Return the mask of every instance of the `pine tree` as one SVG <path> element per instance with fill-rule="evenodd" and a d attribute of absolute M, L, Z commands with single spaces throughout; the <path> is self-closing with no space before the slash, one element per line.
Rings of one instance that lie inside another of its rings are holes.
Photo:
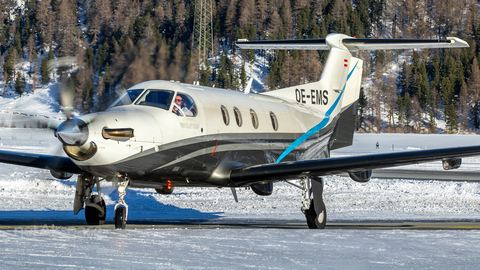
<path fill-rule="evenodd" d="M 402 65 L 402 71 L 401 69 L 400 75 L 398 79 L 399 83 L 399 87 L 401 88 L 401 94 L 404 95 L 406 94 L 404 93 L 410 93 L 411 74 L 411 69 L 408 67 L 406 62 L 404 61 Z"/>
<path fill-rule="evenodd" d="M 459 92 L 458 110 L 459 116 L 458 118 L 460 122 L 460 126 L 462 131 L 467 131 L 468 125 L 468 93 L 467 83 L 463 82 L 460 93 Z"/>
<path fill-rule="evenodd" d="M 444 104 L 448 105 L 449 104 L 453 104 L 454 90 L 453 85 L 449 77 L 445 77 L 442 82 L 441 89 L 442 101 L 443 99 Z"/>
<path fill-rule="evenodd" d="M 93 82 L 91 78 L 88 78 L 85 85 L 84 91 L 84 95 L 83 112 L 85 114 L 90 113 L 93 107 L 93 90 Z"/>
<path fill-rule="evenodd" d="M 14 50 L 10 50 L 6 53 L 4 61 L 4 65 L 3 70 L 4 68 L 3 77 L 4 79 L 7 84 L 11 82 L 13 79 L 13 75 L 15 68 L 15 52 Z"/>
<path fill-rule="evenodd" d="M 21 73 L 22 72 L 17 72 L 17 76 L 15 80 L 14 88 L 16 93 L 20 95 L 21 95 L 24 93 L 26 85 L 26 83 L 25 79 Z"/>
<path fill-rule="evenodd" d="M 456 114 L 456 110 L 454 105 L 455 104 L 451 103 L 446 106 L 445 119 L 446 117 L 446 127 L 448 132 L 451 133 L 456 133 L 458 130 L 458 122 Z"/>
<path fill-rule="evenodd" d="M 93 68 L 94 62 L 94 56 L 93 51 L 91 47 L 89 47 L 86 49 L 85 60 L 85 64 L 87 68 Z"/>
<path fill-rule="evenodd" d="M 240 75 L 240 78 L 242 89 L 245 90 L 247 83 L 248 78 L 246 74 L 245 67 L 245 63 L 242 63 Z"/>
<path fill-rule="evenodd" d="M 360 88 L 360 93 L 358 103 L 358 108 L 356 125 L 356 129 L 357 131 L 361 129 L 364 124 L 365 120 L 365 114 L 367 110 L 366 108 L 368 103 L 364 91 L 363 87 Z"/>
<path fill-rule="evenodd" d="M 403 100 L 404 118 L 404 125 L 406 133 L 410 133 L 410 123 L 412 115 L 411 104 L 411 99 L 409 93 L 405 93 Z"/>
<path fill-rule="evenodd" d="M 280 9 L 280 15 L 279 13 L 282 23 L 282 29 L 284 34 L 284 38 L 289 39 L 293 38 L 293 22 L 291 10 L 291 4 L 290 0 L 284 0 Z"/>
<path fill-rule="evenodd" d="M 21 57 L 23 55 L 23 51 L 22 46 L 21 36 L 18 30 L 17 31 L 15 35 L 14 42 L 14 46 L 17 51 L 17 55 L 19 55 Z"/>
<path fill-rule="evenodd" d="M 200 73 L 200 85 L 205 86 L 211 86 L 210 78 L 212 74 L 211 73 L 210 65 L 209 65 L 208 61 L 205 60 L 204 64 L 201 66 Z"/>
<path fill-rule="evenodd" d="M 32 83 L 32 94 L 35 94 L 35 90 L 37 86 L 38 80 L 38 56 L 36 52 L 36 51 L 33 52 L 32 61 L 33 68 Z"/>
<path fill-rule="evenodd" d="M 297 39 L 303 39 L 308 37 L 309 33 L 310 9 L 308 5 L 306 5 L 302 10 L 299 15 L 297 19 Z"/>
<path fill-rule="evenodd" d="M 476 58 L 475 57 L 472 61 L 472 68 L 470 78 L 468 82 L 468 86 L 469 90 L 468 91 L 470 94 L 470 99 L 473 104 L 471 111 L 472 118 L 473 124 L 476 129 L 480 128 L 480 72 Z"/>
<path fill-rule="evenodd" d="M 413 122 L 414 129 L 416 133 L 421 133 L 422 129 L 422 112 L 423 112 L 418 99 L 416 96 L 414 96 L 411 101 L 412 102 L 411 111 L 412 111 L 411 114 Z"/>
<path fill-rule="evenodd" d="M 365 30 L 363 26 L 362 22 L 358 13 L 358 7 L 349 12 L 348 20 L 347 21 L 350 26 L 350 31 L 352 35 L 357 37 L 360 38 L 364 38 L 365 36 Z"/>
<path fill-rule="evenodd" d="M 41 75 L 42 84 L 45 85 L 50 81 L 50 76 L 49 78 L 50 71 L 48 65 L 47 59 L 44 57 L 43 56 L 41 63 L 40 69 Z"/>
<path fill-rule="evenodd" d="M 52 46 L 49 47 L 48 58 L 47 57 L 48 61 L 50 61 L 54 59 L 54 53 L 52 47 Z"/>

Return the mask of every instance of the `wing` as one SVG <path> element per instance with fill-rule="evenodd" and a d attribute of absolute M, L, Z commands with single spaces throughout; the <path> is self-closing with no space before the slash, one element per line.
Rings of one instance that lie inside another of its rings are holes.
<path fill-rule="evenodd" d="M 238 185 L 247 184 L 262 181 L 272 181 L 290 179 L 297 179 L 304 176 L 316 176 L 335 175 L 345 173 L 354 173 L 377 169 L 436 161 L 447 159 L 459 158 L 480 155 L 480 146 L 449 148 L 391 153 L 368 155 L 345 157 L 289 162 L 267 164 L 235 168 L 231 171 L 230 176 L 231 181 Z"/>
<path fill-rule="evenodd" d="M 423 170 L 401 169 L 382 169 L 378 170 L 374 170 L 372 173 L 372 178 L 397 179 L 425 180 L 448 181 L 476 182 L 480 182 L 480 171 L 459 171 L 455 170 L 451 171 L 443 171 Z M 342 176 L 348 176 L 347 174 Z"/>
<path fill-rule="evenodd" d="M 52 170 L 58 172 L 65 172 L 69 173 L 78 174 L 86 172 L 80 168 L 68 158 L 66 157 L 53 156 L 27 153 L 4 151 L 0 150 L 0 162 L 5 163 L 24 166 L 46 169 Z"/>

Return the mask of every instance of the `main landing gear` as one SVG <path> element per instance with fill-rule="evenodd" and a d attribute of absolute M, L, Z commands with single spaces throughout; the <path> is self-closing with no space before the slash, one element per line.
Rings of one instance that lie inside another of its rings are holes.
<path fill-rule="evenodd" d="M 115 228 L 118 229 L 125 229 L 126 227 L 126 222 L 128 219 L 128 205 L 125 203 L 124 198 L 125 194 L 126 196 L 126 189 L 129 183 L 128 179 L 126 181 L 118 183 L 118 192 L 119 198 L 117 204 L 116 204 L 114 209 L 115 213 L 114 219 L 115 223 Z"/>
<path fill-rule="evenodd" d="M 105 221 L 106 213 L 106 206 L 104 201 L 101 195 L 101 189 L 98 177 L 94 176 L 86 175 L 79 175 L 77 179 L 76 191 L 75 195 L 74 204 L 74 214 L 77 215 L 80 210 L 85 208 L 85 218 L 88 225 L 103 225 Z M 97 194 L 92 194 L 92 191 L 95 185 L 97 186 Z"/>
<path fill-rule="evenodd" d="M 300 184 L 303 190 L 302 197 L 302 206 L 301 210 L 305 215 L 309 229 L 324 229 L 326 225 L 327 216 L 326 209 L 325 205 L 323 201 L 323 194 L 324 180 L 320 177 L 305 177 L 300 180 Z"/>
<path fill-rule="evenodd" d="M 97 176 L 85 175 L 79 175 L 77 181 L 74 203 L 74 214 L 77 215 L 79 211 L 85 208 L 85 218 L 88 225 L 104 225 L 106 214 L 106 206 L 101 194 L 101 188 L 99 183 L 99 179 Z M 128 215 L 128 205 L 124 202 L 124 197 L 126 194 L 126 189 L 129 184 L 129 180 L 127 179 L 124 181 L 118 183 L 118 189 L 119 199 L 114 209 L 115 213 L 114 220 L 116 229 L 125 229 Z M 97 186 L 97 194 L 91 194 L 95 185 Z"/>

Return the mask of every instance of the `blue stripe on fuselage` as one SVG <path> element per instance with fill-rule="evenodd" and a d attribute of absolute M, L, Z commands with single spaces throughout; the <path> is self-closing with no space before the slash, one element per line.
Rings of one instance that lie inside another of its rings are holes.
<path fill-rule="evenodd" d="M 358 63 L 358 60 L 357 62 L 352 70 L 348 75 L 344 86 L 340 94 L 332 105 L 326 113 L 325 116 L 321 122 L 309 130 L 293 142 L 280 156 L 276 161 L 275 163 L 279 162 L 287 155 L 292 151 L 298 146 L 314 134 L 322 129 L 328 124 L 330 117 L 331 113 L 334 111 L 340 100 L 344 92 L 347 83 Z"/>

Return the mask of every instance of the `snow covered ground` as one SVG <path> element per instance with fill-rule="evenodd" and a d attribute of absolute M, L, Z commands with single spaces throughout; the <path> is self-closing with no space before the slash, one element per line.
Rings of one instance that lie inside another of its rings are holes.
<path fill-rule="evenodd" d="M 475 269 L 479 262 L 480 231 L 402 231 L 388 230 L 382 231 L 360 230 L 327 230 L 321 231 L 307 230 L 252 229 L 244 230 L 230 229 L 214 230 L 124 230 L 57 230 L 39 229 L 26 231 L 0 231 L 0 261 L 2 268 L 47 269 L 69 268 L 74 269 L 246 269 L 430 269 Z"/>
<path fill-rule="evenodd" d="M 37 220 L 40 226 L 33 230 L 0 230 L 0 263 L 5 268 L 170 268 L 174 269 L 195 268 L 210 268 L 307 269 L 324 267 L 335 268 L 464 268 L 476 266 L 480 260 L 480 231 L 326 230 L 322 231 L 275 229 L 208 229 L 204 230 L 184 229 L 136 230 L 117 231 L 94 228 L 75 229 L 67 228 L 60 229 L 42 228 L 43 224 L 61 224 L 66 220 L 80 225 L 85 224 L 82 210 L 78 216 L 73 215 L 72 206 L 76 179 L 57 180 L 46 171 L 0 163 L 0 224 L 31 224 Z M 431 221 L 475 221 L 480 219 L 480 183 L 373 179 L 363 185 L 343 176 L 327 177 L 324 197 L 330 222 L 377 221 L 397 222 L 426 220 Z M 285 183 L 275 183 L 275 193 L 268 197 L 257 196 L 250 190 L 238 190 L 239 202 L 235 203 L 229 189 L 203 188 L 177 188 L 172 195 L 158 195 L 154 190 L 129 189 L 125 198 L 129 206 L 129 222 L 198 221 L 210 223 L 223 222 L 304 222 L 304 217 L 300 210 L 301 191 Z M 478 135 L 356 134 L 354 146 L 335 151 L 332 156 L 340 156 L 478 144 Z M 49 131 L 18 128 L 12 129 L 0 129 L 0 149 L 51 154 L 60 153 L 57 141 Z M 113 223 L 113 207 L 118 197 L 116 189 L 105 184 L 101 188 L 107 204 L 107 222 Z M 466 158 L 460 170 L 478 170 L 480 158 Z M 424 169 L 440 170 L 441 163 L 420 165 Z M 374 147 L 378 140 L 380 149 Z"/>

